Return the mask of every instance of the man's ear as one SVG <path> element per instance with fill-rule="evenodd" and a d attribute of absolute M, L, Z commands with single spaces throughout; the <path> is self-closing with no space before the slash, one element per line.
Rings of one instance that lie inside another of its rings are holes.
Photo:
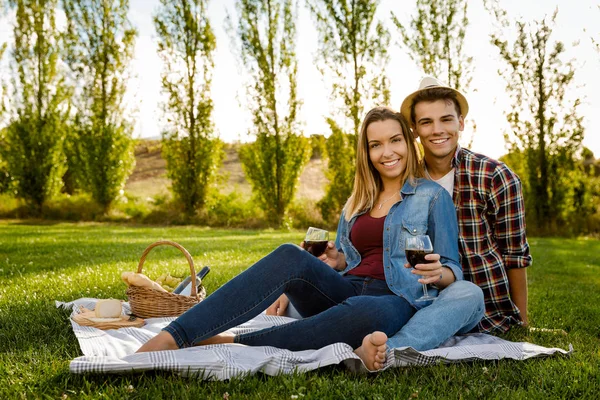
<path fill-rule="evenodd" d="M 464 117 L 461 115 L 459 118 L 459 131 L 464 131 L 465 123 Z"/>

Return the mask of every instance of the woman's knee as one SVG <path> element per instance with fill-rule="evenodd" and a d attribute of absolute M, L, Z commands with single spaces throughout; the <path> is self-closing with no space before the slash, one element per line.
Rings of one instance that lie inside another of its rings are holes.
<path fill-rule="evenodd" d="M 311 256 L 303 249 L 295 244 L 283 244 L 274 250 L 268 257 L 271 262 L 270 264 L 280 269 L 291 269 L 296 271 L 308 265 L 308 261 L 307 256 Z"/>

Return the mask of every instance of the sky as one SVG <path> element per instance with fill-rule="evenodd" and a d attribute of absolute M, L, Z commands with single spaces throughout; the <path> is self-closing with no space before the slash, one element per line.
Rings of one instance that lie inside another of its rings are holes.
<path fill-rule="evenodd" d="M 600 17 L 599 0 L 501 0 L 501 4 L 511 18 L 521 18 L 527 21 L 549 17 L 557 7 L 558 16 L 552 39 L 563 41 L 568 47 L 567 57 L 576 59 L 577 68 L 571 98 L 578 97 L 584 101 L 578 112 L 584 116 L 585 136 L 584 145 L 593 151 L 597 159 L 600 155 L 600 81 L 597 77 L 600 66 L 600 53 L 594 51 L 590 36 L 600 42 Z M 492 21 L 481 1 L 469 1 L 468 17 L 470 21 L 465 40 L 464 52 L 474 58 L 474 72 L 470 89 L 465 92 L 470 108 L 468 118 L 475 121 L 477 129 L 474 134 L 468 126 L 463 135 L 463 143 L 471 142 L 472 150 L 497 158 L 506 153 L 504 133 L 510 130 L 503 114 L 512 107 L 505 92 L 505 81 L 496 72 L 505 65 L 500 61 L 496 48 L 491 45 L 489 37 Z M 228 12 L 235 16 L 234 0 L 211 0 L 208 12 L 217 38 L 212 94 L 215 107 L 213 117 L 217 133 L 225 142 L 253 140 L 248 134 L 251 116 L 245 105 L 244 72 L 232 51 L 231 40 L 225 29 L 224 21 Z M 162 65 L 156 53 L 156 43 L 152 16 L 159 4 L 158 0 L 131 0 L 130 19 L 139 32 L 131 68 L 135 78 L 129 84 L 128 100 L 136 110 L 135 137 L 156 137 L 160 135 L 162 123 L 160 107 L 161 96 L 160 77 Z M 317 70 L 315 63 L 318 39 L 312 18 L 300 1 L 297 31 L 298 81 L 299 96 L 304 102 L 300 116 L 304 134 L 330 134 L 324 119 L 332 115 L 328 86 Z M 415 10 L 413 1 L 381 0 L 378 17 L 389 24 L 392 34 L 391 59 L 386 71 L 391 83 L 391 107 L 398 109 L 405 96 L 416 90 L 423 75 L 415 64 L 398 44 L 399 37 L 389 18 L 390 10 L 394 12 L 403 23 L 408 24 Z M 10 16 L 0 21 L 0 43 L 10 40 L 12 27 Z M 578 40 L 578 47 L 570 46 Z"/>

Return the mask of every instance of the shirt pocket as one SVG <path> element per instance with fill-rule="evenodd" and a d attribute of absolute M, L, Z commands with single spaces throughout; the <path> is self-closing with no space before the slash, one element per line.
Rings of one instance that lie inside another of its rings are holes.
<path fill-rule="evenodd" d="M 425 235 L 427 232 L 427 226 L 424 222 L 418 221 L 402 220 L 401 224 L 403 233 L 406 233 L 412 236 L 421 235 Z"/>
<path fill-rule="evenodd" d="M 408 237 L 413 237 L 419 235 L 423 235 L 427 234 L 427 225 L 423 222 L 412 220 L 407 220 L 403 219 L 399 224 L 393 224 L 392 227 L 393 231 L 399 236 L 398 239 L 399 251 L 404 254 L 405 246 L 405 242 Z"/>

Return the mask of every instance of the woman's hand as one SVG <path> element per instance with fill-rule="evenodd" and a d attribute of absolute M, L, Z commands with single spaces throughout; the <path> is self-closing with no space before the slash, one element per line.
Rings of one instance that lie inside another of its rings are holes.
<path fill-rule="evenodd" d="M 455 278 L 453 272 L 448 267 L 443 267 L 439 260 L 440 260 L 440 254 L 426 254 L 425 259 L 430 262 L 423 264 L 417 264 L 411 272 L 422 277 L 417 282 L 424 284 L 436 284 L 437 287 L 444 288 L 454 282 Z M 410 264 L 407 263 L 403 265 L 407 268 L 412 268 Z"/>
<path fill-rule="evenodd" d="M 335 270 L 342 270 L 345 265 L 345 258 L 342 253 L 338 252 L 334 242 L 330 241 L 327 243 L 327 247 L 324 253 L 317 258 L 325 263 Z M 300 243 L 300 247 L 305 248 L 304 241 Z M 342 264 L 341 266 L 338 264 Z"/>
<path fill-rule="evenodd" d="M 287 296 L 283 293 L 273 304 L 266 309 L 266 314 L 269 315 L 284 316 L 287 310 L 289 304 L 289 300 Z"/>

